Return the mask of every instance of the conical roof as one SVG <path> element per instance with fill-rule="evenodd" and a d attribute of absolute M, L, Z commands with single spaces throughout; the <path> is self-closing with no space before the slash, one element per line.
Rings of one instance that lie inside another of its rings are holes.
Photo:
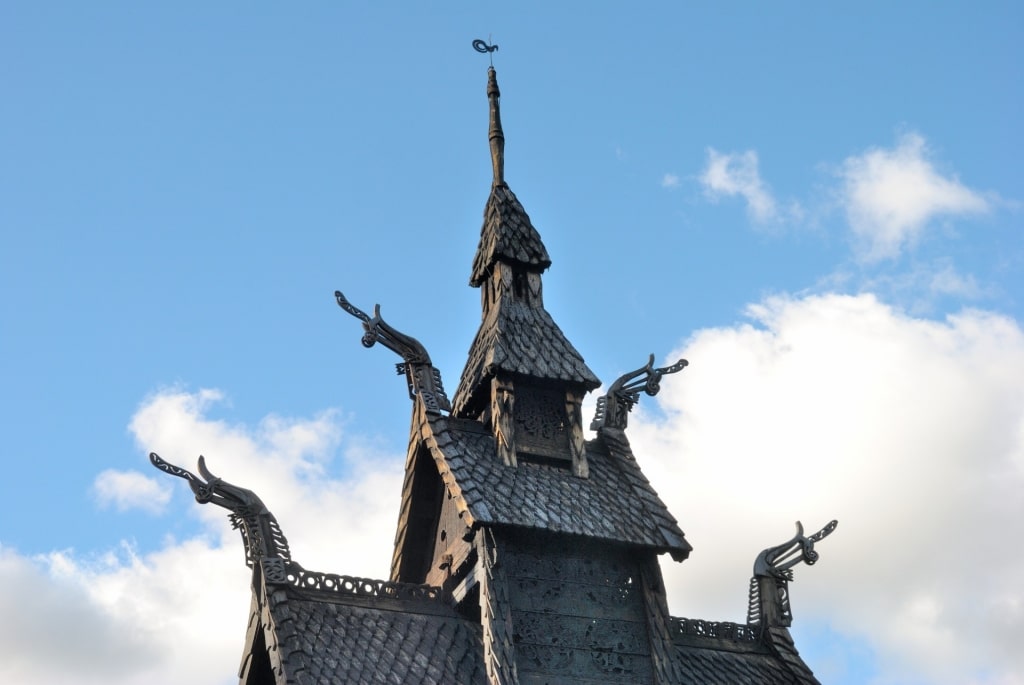
<path fill-rule="evenodd" d="M 541 273 L 552 264 L 539 234 L 522 205 L 506 183 L 494 183 L 485 207 L 480 239 L 474 258 L 470 284 L 477 288 L 487 279 L 497 261 L 520 265 L 526 270 Z"/>

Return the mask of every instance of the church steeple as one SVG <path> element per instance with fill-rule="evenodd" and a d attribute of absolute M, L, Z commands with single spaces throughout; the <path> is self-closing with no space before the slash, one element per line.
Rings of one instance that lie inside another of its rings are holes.
<path fill-rule="evenodd" d="M 494 68 L 489 67 L 487 93 L 490 111 L 488 136 L 493 172 L 492 188 L 485 210 L 480 242 L 474 259 L 470 282 L 472 287 L 481 287 L 493 272 L 495 263 L 500 261 L 517 267 L 517 271 L 540 274 L 552 264 L 539 234 L 533 226 L 528 215 L 504 180 L 504 148 L 505 140 L 500 117 L 500 93 Z"/>
<path fill-rule="evenodd" d="M 472 345 L 454 402 L 454 414 L 489 424 L 497 440 L 503 462 L 515 466 L 519 457 L 568 466 L 578 475 L 587 475 L 579 406 L 585 393 L 601 384 L 543 306 L 542 274 L 552 263 L 540 236 L 504 178 L 504 137 L 500 117 L 500 93 L 494 68 L 489 68 L 487 92 L 490 112 L 488 135 L 494 182 L 485 208 L 480 240 L 473 262 L 470 285 L 481 288 L 482 324 Z"/>

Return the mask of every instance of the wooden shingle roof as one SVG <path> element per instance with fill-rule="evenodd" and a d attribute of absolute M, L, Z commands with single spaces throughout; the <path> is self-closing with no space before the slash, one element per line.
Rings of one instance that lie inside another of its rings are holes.
<path fill-rule="evenodd" d="M 708 685 L 821 685 L 798 654 L 789 631 L 784 628 L 770 628 L 761 633 L 756 626 L 671 617 L 670 628 L 675 649 L 673 668 L 675 682 Z"/>
<path fill-rule="evenodd" d="M 307 571 L 294 561 L 280 525 L 257 495 L 211 474 L 200 457 L 199 476 L 151 455 L 155 467 L 186 480 L 200 502 L 212 502 L 229 510 L 232 523 L 240 529 L 252 578 L 253 602 L 240 671 L 241 685 L 274 685 L 555 683 L 819 685 L 792 643 L 786 579 L 798 547 L 806 564 L 814 563 L 813 544 L 835 529 L 835 521 L 808 538 L 799 523 L 795 538 L 761 553 L 755 566 L 747 625 L 671 618 L 656 555 L 666 552 L 681 562 L 692 550 L 678 524 L 638 466 L 625 434 L 626 417 L 642 391 L 653 396 L 661 376 L 684 368 L 685 360 L 661 369 L 649 364 L 618 379 L 599 407 L 595 438 L 584 442 L 579 413 L 580 397 L 601 384 L 543 306 L 540 275 L 552 262 L 527 213 L 504 181 L 502 132 L 494 68 L 489 69 L 490 140 L 494 179 L 469 282 L 485 288 L 483 320 L 472 345 L 452 408 L 423 345 L 382 321 L 378 307 L 371 318 L 336 292 L 339 306 L 363 322 L 365 347 L 379 342 L 400 355 L 414 409 L 391 582 Z M 508 393 L 513 384 L 521 407 L 530 394 L 564 390 L 565 405 L 543 409 L 576 431 L 563 448 L 587 467 L 579 472 L 554 459 L 504 459 L 498 448 L 510 433 L 497 430 L 515 403 L 483 395 L 485 390 Z"/>
<path fill-rule="evenodd" d="M 527 213 L 507 184 L 501 183 L 493 186 L 485 208 L 480 240 L 474 259 L 470 282 L 476 288 L 487 278 L 495 262 L 501 260 L 511 264 L 518 264 L 540 274 L 552 264 L 538 231 L 534 227 Z"/>
<path fill-rule="evenodd" d="M 304 572 L 298 580 L 289 566 L 289 578 L 268 579 L 264 573 L 242 670 L 242 684 L 307 685 L 344 685 L 356 683 L 418 683 L 423 685 L 486 684 L 480 624 L 455 615 L 450 602 L 437 588 L 407 588 L 423 596 L 401 598 L 402 584 Z M 300 587 L 314 580 L 320 589 Z M 329 589 L 324 589 L 324 579 L 334 579 Z"/>
<path fill-rule="evenodd" d="M 467 511 L 473 523 L 481 525 L 501 524 L 583 536 L 669 552 L 677 559 L 684 559 L 692 549 L 676 521 L 643 474 L 632 455 L 624 435 L 614 442 L 602 436 L 585 444 L 591 477 L 580 478 L 567 471 L 526 464 L 517 467 L 504 465 L 497 454 L 494 436 L 476 421 L 424 414 L 426 441 L 446 485 Z"/>
<path fill-rule="evenodd" d="M 505 302 L 502 306 L 491 309 L 479 329 L 470 348 L 468 357 L 454 400 L 454 410 L 457 415 L 472 399 L 472 393 L 480 389 L 484 379 L 494 376 L 499 371 L 540 379 L 561 381 L 580 385 L 590 391 L 600 385 L 600 381 L 585 363 L 582 356 L 567 338 L 545 309 L 516 302 Z"/>
<path fill-rule="evenodd" d="M 703 685 L 800 685 L 818 682 L 794 673 L 783 662 L 771 653 L 732 651 L 727 648 L 731 645 L 723 644 L 720 649 L 713 646 L 696 647 L 690 646 L 677 648 L 677 662 L 682 675 L 681 683 L 699 683 Z"/>
<path fill-rule="evenodd" d="M 504 138 L 500 118 L 499 93 L 495 71 L 492 67 L 488 73 L 488 97 L 490 105 L 490 130 L 489 135 L 494 176 L 491 190 L 485 207 L 479 242 L 473 260 L 470 285 L 482 288 L 492 277 L 503 284 L 485 297 L 483 320 L 472 344 L 454 401 L 456 415 L 476 412 L 474 402 L 485 389 L 485 381 L 502 372 L 546 383 L 571 384 L 587 390 L 598 388 L 600 382 L 543 307 L 539 277 L 552 263 L 540 235 L 526 211 L 504 179 Z M 522 300 L 508 289 L 531 288 L 532 294 Z M 532 281 L 524 286 L 522 280 L 527 274 Z"/>

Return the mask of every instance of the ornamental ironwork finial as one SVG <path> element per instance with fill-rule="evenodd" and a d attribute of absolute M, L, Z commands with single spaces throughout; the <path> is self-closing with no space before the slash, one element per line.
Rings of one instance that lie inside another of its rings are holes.
<path fill-rule="evenodd" d="M 748 624 L 759 624 L 769 627 L 788 627 L 793 622 L 788 590 L 788 582 L 793 580 L 793 567 L 802 562 L 813 566 L 820 556 L 813 546 L 837 529 L 838 521 L 833 520 L 812 536 L 805 536 L 801 521 L 796 522 L 797 531 L 795 536 L 783 544 L 766 549 L 759 554 L 755 561 L 751 580 L 748 611 Z"/>
<path fill-rule="evenodd" d="M 149 457 L 152 464 L 161 471 L 185 479 L 199 503 L 212 503 L 229 510 L 232 526 L 240 531 L 245 549 L 247 567 L 253 568 L 265 559 L 275 559 L 285 562 L 291 562 L 289 546 L 277 521 L 258 496 L 250 490 L 233 485 L 214 475 L 207 469 L 204 456 L 198 458 L 199 475 L 165 461 L 157 453 L 150 453 Z"/>
<path fill-rule="evenodd" d="M 654 354 L 651 354 L 647 364 L 618 378 L 610 387 L 607 393 L 597 400 L 597 408 L 590 429 L 597 431 L 603 428 L 626 429 L 628 414 L 639 400 L 640 393 L 644 392 L 651 397 L 659 393 L 661 376 L 678 372 L 688 365 L 688 360 L 682 359 L 667 367 L 654 368 Z"/>
<path fill-rule="evenodd" d="M 497 51 L 500 47 L 496 44 L 490 44 L 481 39 L 476 39 L 472 41 L 472 45 L 475 50 L 483 54 L 488 54 L 491 60 L 491 66 L 493 66 L 493 52 Z M 491 39 L 489 35 L 489 40 Z"/>
<path fill-rule="evenodd" d="M 425 347 L 417 340 L 394 329 L 381 318 L 379 304 L 375 305 L 373 318 L 350 303 L 340 291 L 335 291 L 336 301 L 342 309 L 363 322 L 364 333 L 361 343 L 368 348 L 379 342 L 402 357 L 403 362 L 396 365 L 396 373 L 406 375 L 410 399 L 415 399 L 418 395 L 423 401 L 426 411 L 437 414 L 451 409 L 449 400 L 443 388 L 440 372 L 434 368 Z"/>

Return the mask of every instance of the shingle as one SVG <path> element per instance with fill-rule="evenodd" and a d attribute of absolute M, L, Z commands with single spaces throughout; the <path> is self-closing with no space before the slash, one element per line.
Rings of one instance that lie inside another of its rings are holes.
<path fill-rule="evenodd" d="M 467 404 L 483 380 L 500 371 L 539 379 L 570 382 L 593 390 L 601 383 L 546 310 L 540 307 L 533 307 L 521 302 L 505 301 L 496 310 L 496 314 L 483 322 L 471 345 L 467 361 L 453 402 L 456 415 Z"/>
<path fill-rule="evenodd" d="M 676 649 L 674 669 L 681 682 L 695 682 L 728 685 L 743 683 L 754 685 L 821 685 L 804 662 L 799 658 L 788 630 L 784 628 L 774 628 L 760 633 L 749 625 L 673 618 L 669 619 L 670 633 Z"/>
<path fill-rule="evenodd" d="M 434 435 L 444 435 L 451 443 L 439 453 L 477 523 L 513 525 L 651 547 L 685 556 L 690 548 L 676 522 L 643 476 L 631 454 L 628 459 L 623 457 L 623 449 L 629 450 L 623 435 L 614 455 L 601 437 L 586 444 L 586 455 L 591 475 L 582 479 L 565 470 L 540 468 L 527 464 L 507 466 L 498 459 L 493 435 L 481 431 L 477 422 L 433 416 L 429 420 Z M 448 453 L 459 456 L 448 461 Z"/>
<path fill-rule="evenodd" d="M 269 612 L 276 625 L 278 641 L 289 648 L 284 665 L 289 683 L 334 685 L 372 683 L 421 683 L 425 685 L 447 685 L 451 683 L 482 684 L 486 682 L 480 625 L 460 618 L 388 607 L 386 602 L 368 602 L 380 606 L 365 606 L 302 596 L 288 592 L 274 592 L 269 599 Z"/>
<path fill-rule="evenodd" d="M 538 233 L 522 205 L 506 184 L 498 184 L 493 187 L 485 208 L 480 241 L 475 255 L 470 282 L 472 286 L 479 286 L 487 277 L 495 261 L 499 259 L 525 265 L 537 272 L 541 272 L 550 266 L 551 261 Z"/>

